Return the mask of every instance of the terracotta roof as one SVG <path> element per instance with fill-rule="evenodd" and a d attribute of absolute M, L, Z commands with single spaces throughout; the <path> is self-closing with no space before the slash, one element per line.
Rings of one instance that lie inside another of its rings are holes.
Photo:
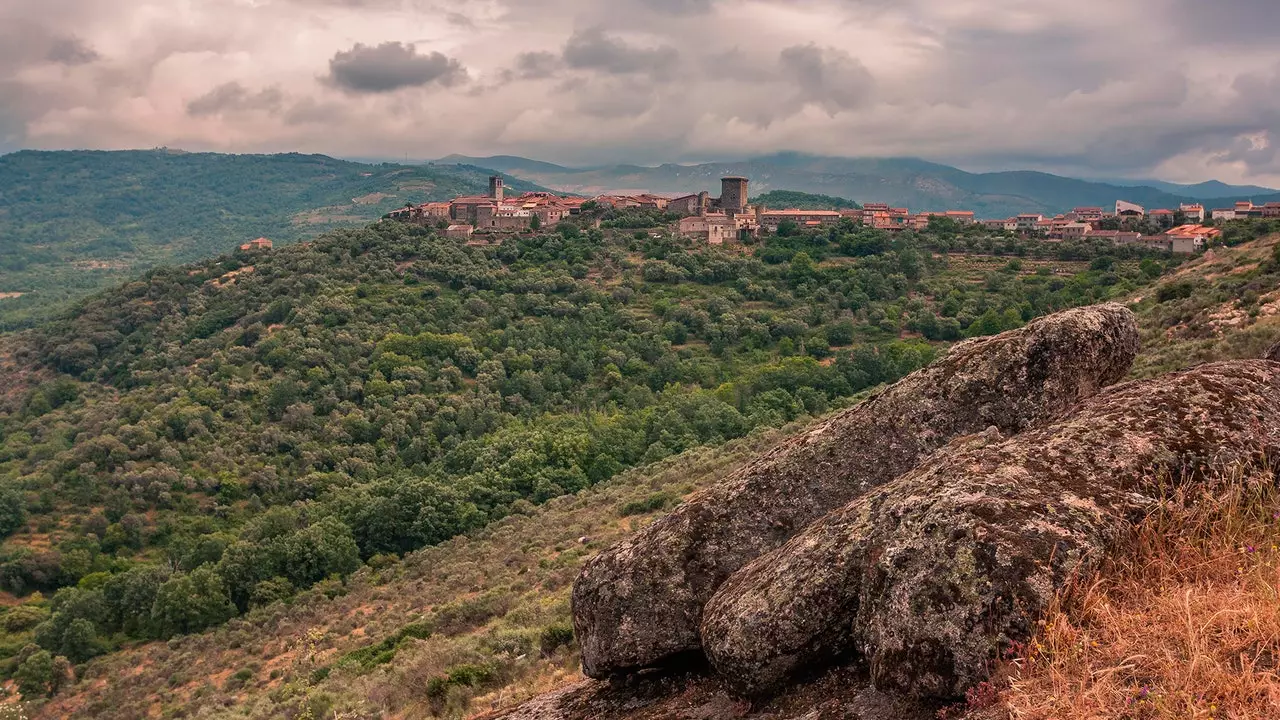
<path fill-rule="evenodd" d="M 762 213 L 766 216 L 776 215 L 789 216 L 810 216 L 839 217 L 842 213 L 832 210 L 814 210 L 792 209 L 785 209 L 781 210 L 767 210 Z"/>

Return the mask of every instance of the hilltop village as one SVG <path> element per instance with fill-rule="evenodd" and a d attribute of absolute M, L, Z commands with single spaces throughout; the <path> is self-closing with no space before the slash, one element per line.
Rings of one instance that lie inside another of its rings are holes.
<path fill-rule="evenodd" d="M 387 214 L 386 219 L 444 227 L 448 237 L 480 243 L 483 236 L 532 230 L 555 225 L 566 218 L 602 208 L 654 210 L 670 214 L 680 236 L 716 245 L 751 240 L 763 233 L 777 233 L 780 228 L 819 228 L 847 221 L 883 231 L 923 230 L 939 219 L 963 226 L 978 224 L 995 233 L 1006 233 L 1050 242 L 1087 239 L 1108 241 L 1117 246 L 1137 245 L 1178 254 L 1195 254 L 1223 233 L 1204 222 L 1254 218 L 1280 218 L 1280 202 L 1257 205 L 1245 200 L 1230 208 L 1206 210 L 1202 204 L 1183 204 L 1176 210 L 1147 208 L 1119 199 L 1113 208 L 1083 207 L 1051 217 L 1032 212 L 1006 218 L 980 219 L 967 209 L 912 213 L 908 208 L 894 207 L 884 203 L 866 203 L 859 209 L 772 209 L 749 203 L 749 178 L 734 176 L 721 178 L 721 196 L 713 198 L 706 192 L 676 196 L 647 193 L 633 195 L 563 196 L 548 192 L 528 192 L 508 199 L 502 176 L 491 176 L 487 195 L 459 196 L 450 201 L 410 205 Z"/>

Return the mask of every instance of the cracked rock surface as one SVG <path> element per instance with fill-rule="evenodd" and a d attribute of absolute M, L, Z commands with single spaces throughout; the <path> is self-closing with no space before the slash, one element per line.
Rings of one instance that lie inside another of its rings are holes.
<path fill-rule="evenodd" d="M 1210 466 L 1273 464 L 1280 458 L 1280 363 L 1258 360 L 1217 363 L 1109 389 L 1084 403 L 1067 418 L 1003 440 L 995 431 L 958 440 L 892 482 L 873 490 L 809 526 L 784 545 L 756 559 L 724 582 L 706 607 L 701 633 L 707 654 L 719 676 L 740 693 L 772 693 L 799 674 L 843 660 L 867 668 L 877 689 L 917 697 L 951 698 L 985 678 L 990 662 L 1010 641 L 1028 638 L 1040 613 L 1072 576 L 1088 571 L 1121 534 L 1148 511 L 1169 482 L 1193 479 Z"/>

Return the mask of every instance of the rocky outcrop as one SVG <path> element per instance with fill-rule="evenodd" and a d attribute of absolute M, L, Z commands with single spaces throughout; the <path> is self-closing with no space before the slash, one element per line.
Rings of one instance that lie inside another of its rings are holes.
<path fill-rule="evenodd" d="M 935 720 L 939 707 L 935 704 L 898 697 L 874 689 L 865 674 L 851 668 L 837 668 L 812 682 L 791 687 L 764 702 L 748 703 L 733 695 L 719 679 L 694 673 L 646 674 L 630 677 L 624 685 L 588 680 L 539 696 L 514 709 L 481 716 L 477 720 L 644 720 Z"/>
<path fill-rule="evenodd" d="M 659 663 L 678 654 L 699 649 L 703 606 L 728 577 L 762 554 L 775 549 L 823 515 L 907 471 L 952 439 L 993 426 L 1009 434 L 1064 415 L 1070 408 L 1126 374 L 1137 351 L 1138 335 L 1132 313 L 1117 304 L 1068 311 L 1035 321 L 1020 330 L 957 344 L 945 357 L 753 463 L 719 485 L 704 491 L 663 519 L 590 561 L 574 584 L 572 599 L 575 628 L 582 650 L 584 672 L 598 678 Z M 710 627 L 730 631 L 732 610 L 723 604 L 723 622 Z M 740 664 L 722 655 L 728 663 L 750 665 L 749 652 Z"/>
<path fill-rule="evenodd" d="M 1264 359 L 1276 362 L 1280 362 L 1280 340 L 1270 347 L 1270 348 L 1264 356 Z"/>
<path fill-rule="evenodd" d="M 1273 462 L 1280 457 L 1280 364 L 1262 360 L 1219 363 L 1113 388 L 1083 403 L 1069 418 L 1004 440 L 993 433 L 958 441 L 899 478 L 818 521 L 781 548 L 757 558 L 721 586 L 706 608 L 701 638 L 717 674 L 742 693 L 769 692 L 796 675 L 846 657 L 866 665 L 877 687 L 920 697 L 954 697 L 986 677 L 989 663 L 1009 641 L 1027 638 L 1039 613 L 1073 575 L 1088 570 L 1128 525 L 1150 508 L 1169 482 L 1193 478 L 1210 465 Z"/>

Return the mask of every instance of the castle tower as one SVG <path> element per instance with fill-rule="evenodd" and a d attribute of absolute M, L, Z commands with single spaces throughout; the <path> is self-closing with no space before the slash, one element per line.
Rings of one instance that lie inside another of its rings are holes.
<path fill-rule="evenodd" d="M 729 215 L 733 215 L 741 213 L 745 210 L 748 198 L 748 178 L 737 176 L 722 177 L 722 191 L 720 202 L 722 211 Z"/>
<path fill-rule="evenodd" d="M 502 202 L 504 198 L 504 182 L 502 177 L 497 175 L 489 177 L 489 194 L 491 198 L 498 202 Z"/>

